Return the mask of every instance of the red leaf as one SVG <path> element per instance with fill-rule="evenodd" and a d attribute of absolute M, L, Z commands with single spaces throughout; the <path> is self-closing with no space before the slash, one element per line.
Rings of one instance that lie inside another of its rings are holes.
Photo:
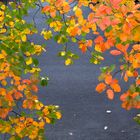
<path fill-rule="evenodd" d="M 111 54 L 116 56 L 122 54 L 121 51 L 115 50 L 111 50 L 110 53 Z"/>
<path fill-rule="evenodd" d="M 50 6 L 46 6 L 44 7 L 43 7 L 42 11 L 44 12 L 48 12 L 50 10 Z"/>

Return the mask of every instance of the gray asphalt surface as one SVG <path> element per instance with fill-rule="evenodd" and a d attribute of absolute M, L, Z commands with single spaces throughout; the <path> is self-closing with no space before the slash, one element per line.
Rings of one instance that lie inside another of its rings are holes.
<path fill-rule="evenodd" d="M 42 75 L 48 75 L 50 79 L 49 84 L 47 88 L 40 89 L 39 96 L 41 101 L 48 104 L 52 104 L 59 105 L 62 111 L 63 116 L 61 120 L 54 125 L 48 125 L 46 128 L 46 139 L 51 140 L 140 140 L 140 126 L 135 123 L 133 119 L 139 111 L 135 110 L 127 111 L 121 108 L 121 103 L 119 99 L 120 94 L 116 94 L 115 99 L 112 101 L 108 100 L 105 93 L 99 94 L 94 90 L 98 82 L 97 78 L 100 73 L 100 66 L 89 64 L 89 54 L 82 55 L 76 45 L 71 43 L 67 46 L 71 49 L 80 55 L 81 58 L 79 60 L 75 61 L 74 65 L 67 67 L 63 65 L 63 60 L 57 57 L 57 53 L 62 48 L 52 40 L 47 42 L 43 38 L 38 35 L 34 35 L 31 39 L 33 41 L 40 44 L 45 43 L 47 47 L 47 52 L 42 54 L 40 58 L 40 66 L 42 69 Z M 109 55 L 106 55 L 105 62 L 103 62 L 102 66 L 113 64 L 119 64 L 118 59 Z M 40 14 L 36 14 L 36 24 L 39 29 L 46 27 Z M 124 91 L 128 88 L 128 84 L 121 83 Z M 33 15 L 34 11 L 30 11 L 30 15 Z M 111 113 L 106 113 L 107 109 L 111 111 Z M 31 17 L 26 20 L 31 21 Z"/>
<path fill-rule="evenodd" d="M 59 105 L 62 111 L 63 116 L 61 120 L 54 125 L 48 125 L 46 128 L 46 140 L 108 140 L 140 140 L 140 126 L 133 121 L 133 117 L 140 111 L 136 110 L 127 111 L 121 108 L 121 103 L 119 99 L 120 94 L 116 94 L 115 99 L 112 101 L 108 100 L 105 93 L 99 94 L 94 90 L 98 82 L 97 78 L 100 73 L 99 68 L 100 66 L 89 64 L 89 54 L 83 55 L 81 53 L 74 44 L 70 43 L 69 47 L 80 55 L 81 57 L 79 60 L 75 61 L 74 65 L 67 67 L 63 65 L 63 60 L 57 57 L 57 52 L 62 48 L 52 41 L 46 42 L 38 35 L 34 35 L 31 39 L 33 41 L 40 44 L 45 43 L 47 47 L 47 52 L 42 54 L 39 58 L 40 62 L 40 66 L 42 69 L 42 75 L 48 75 L 50 79 L 48 87 L 40 89 L 39 94 L 40 100 L 47 104 L 52 104 Z M 107 55 L 105 62 L 101 65 L 103 66 L 115 63 L 118 64 L 117 59 Z M 40 29 L 46 26 L 42 21 L 41 15 L 37 14 L 36 17 L 36 25 Z M 30 11 L 31 18 L 26 18 L 27 21 L 30 21 L 34 11 Z M 124 90 L 129 86 L 122 83 Z M 111 110 L 111 113 L 107 113 L 106 110 Z"/>
<path fill-rule="evenodd" d="M 76 45 L 71 43 L 67 46 L 71 49 L 80 55 L 80 60 L 75 61 L 74 65 L 68 67 L 64 66 L 63 62 L 64 61 L 57 57 L 58 50 L 61 50 L 61 46 L 57 45 L 53 40 L 46 42 L 38 35 L 36 35 L 30 39 L 40 44 L 45 43 L 47 47 L 47 52 L 45 53 L 39 58 L 40 62 L 40 66 L 42 69 L 42 75 L 47 74 L 50 78 L 49 84 L 47 88 L 40 89 L 39 95 L 40 99 L 45 103 L 50 104 L 54 104 L 59 105 L 62 111 L 63 116 L 61 120 L 54 125 L 50 126 L 48 125 L 46 129 L 46 139 L 51 140 L 140 140 L 140 126 L 135 123 L 133 119 L 139 111 L 135 110 L 127 111 L 121 108 L 121 103 L 119 99 L 120 94 L 116 94 L 115 99 L 112 101 L 108 100 L 105 93 L 99 94 L 94 90 L 98 82 L 97 78 L 100 73 L 100 66 L 89 64 L 89 54 L 82 55 L 80 51 L 78 50 Z M 119 64 L 118 59 L 112 57 L 106 54 L 105 62 L 101 65 L 104 66 L 114 64 Z M 40 29 L 47 26 L 42 22 L 42 16 L 38 14 L 36 16 L 36 23 L 38 28 Z M 124 91 L 128 88 L 128 84 L 121 82 Z M 111 111 L 111 113 L 106 113 L 107 109 Z M 30 15 L 32 15 L 34 11 L 30 11 Z M 26 19 L 30 21 L 32 19 Z"/>

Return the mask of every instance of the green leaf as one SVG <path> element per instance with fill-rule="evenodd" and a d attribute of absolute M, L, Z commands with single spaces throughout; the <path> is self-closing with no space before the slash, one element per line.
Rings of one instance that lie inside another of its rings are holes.
<path fill-rule="evenodd" d="M 111 65 L 109 68 L 109 69 L 111 72 L 115 70 L 116 66 L 115 65 Z"/>
<path fill-rule="evenodd" d="M 76 43 L 78 41 L 74 38 L 71 38 L 72 42 Z"/>
<path fill-rule="evenodd" d="M 136 118 L 135 116 L 134 119 L 140 126 L 140 114 L 137 114 Z"/>
<path fill-rule="evenodd" d="M 117 37 L 116 40 L 116 44 L 122 43 L 121 42 L 121 41 L 119 37 Z"/>
<path fill-rule="evenodd" d="M 37 58 L 33 58 L 33 64 L 36 66 L 38 66 L 39 62 Z"/>
<path fill-rule="evenodd" d="M 136 87 L 136 92 L 139 92 L 140 94 L 140 87 Z"/>
<path fill-rule="evenodd" d="M 71 57 L 74 59 L 79 59 L 79 56 L 75 54 Z"/>
<path fill-rule="evenodd" d="M 106 73 L 108 69 L 108 66 L 104 67 L 101 67 L 100 69 L 102 73 Z"/>
<path fill-rule="evenodd" d="M 21 140 L 21 138 L 17 136 L 13 136 L 8 140 Z"/>
<path fill-rule="evenodd" d="M 60 36 L 61 35 L 55 35 L 54 38 L 55 41 L 57 42 Z"/>
<path fill-rule="evenodd" d="M 107 27 L 105 31 L 108 32 L 110 32 L 112 30 L 112 26 L 110 25 L 111 26 Z"/>
<path fill-rule="evenodd" d="M 40 81 L 41 86 L 47 86 L 48 84 L 49 78 L 47 77 L 41 77 L 41 83 Z"/>
<path fill-rule="evenodd" d="M 40 116 L 44 115 L 43 114 L 42 111 L 37 111 L 36 114 Z"/>

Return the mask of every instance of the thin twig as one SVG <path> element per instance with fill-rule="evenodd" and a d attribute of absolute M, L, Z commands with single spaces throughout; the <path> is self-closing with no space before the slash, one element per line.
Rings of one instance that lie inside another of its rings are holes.
<path fill-rule="evenodd" d="M 15 116 L 21 116 L 19 117 L 23 116 L 17 112 L 13 110 L 10 112 L 14 112 L 13 113 L 17 115 Z"/>

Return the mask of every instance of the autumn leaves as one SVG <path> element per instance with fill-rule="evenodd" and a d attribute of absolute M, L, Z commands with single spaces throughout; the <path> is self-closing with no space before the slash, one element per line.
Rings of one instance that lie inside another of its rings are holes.
<path fill-rule="evenodd" d="M 105 0 L 101 1 L 93 0 L 90 1 L 86 0 L 80 0 L 76 2 L 72 0 L 67 1 L 63 0 L 46 0 L 47 4 L 42 10 L 44 14 L 48 17 L 47 21 L 51 29 L 57 34 L 55 37 L 55 41 L 63 46 L 67 46 L 60 52 L 60 56 L 64 58 L 66 66 L 74 63 L 70 55 L 67 55 L 68 48 L 67 43 L 71 41 L 78 44 L 79 48 L 83 53 L 90 52 L 91 57 L 89 62 L 96 64 L 100 64 L 100 62 L 104 60 L 103 53 L 109 51 L 112 56 L 119 60 L 120 66 L 113 65 L 102 68 L 102 72 L 99 78 L 100 83 L 97 85 L 96 89 L 99 93 L 106 92 L 108 98 L 112 100 L 115 92 L 121 92 L 121 87 L 118 81 L 115 77 L 115 73 L 120 74 L 122 79 L 127 83 L 130 78 L 134 80 L 134 84 L 130 86 L 127 93 L 130 93 L 131 87 L 135 87 L 136 92 L 131 92 L 132 96 L 134 94 L 136 98 L 139 97 L 139 85 L 137 81 L 139 76 L 140 60 L 140 46 L 138 43 L 140 40 L 140 34 L 139 36 L 140 28 L 140 21 L 139 19 L 140 13 L 139 9 L 140 5 L 135 3 L 133 0 Z M 90 8 L 90 12 L 85 16 L 83 11 L 85 7 Z M 66 12 L 63 12 L 64 4 L 67 8 Z M 127 106 L 122 105 L 125 109 L 132 108 Z M 57 9 L 54 14 L 51 10 L 53 11 L 54 7 Z M 94 34 L 94 38 L 89 37 L 90 34 Z M 129 98 L 126 98 L 128 104 L 130 102 Z M 53 31 L 46 31 L 51 33 L 52 38 Z M 48 18 L 53 16 L 53 19 Z M 47 40 L 51 38 L 46 38 Z M 116 68 L 118 70 L 115 72 Z M 140 102 L 139 100 L 136 102 Z"/>
<path fill-rule="evenodd" d="M 43 140 L 43 134 L 44 128 L 46 123 L 55 123 L 55 121 L 61 118 L 61 114 L 58 106 L 49 105 L 44 105 L 38 98 L 37 94 L 39 85 L 46 86 L 48 81 L 47 77 L 40 77 L 40 73 L 41 69 L 38 66 L 39 62 L 36 57 L 36 56 L 40 55 L 43 51 L 46 51 L 44 47 L 29 41 L 28 36 L 38 32 L 33 25 L 27 23 L 23 20 L 23 16 L 28 12 L 29 8 L 33 6 L 35 1 L 25 1 L 22 3 L 18 3 L 10 2 L 9 7 L 4 5 L 0 2 L 0 133 L 7 133 L 11 135 L 10 140 L 21 139 L 25 137 L 31 139 L 36 139 Z M 49 34 L 43 34 L 48 37 Z M 26 76 L 26 78 L 22 78 Z"/>
<path fill-rule="evenodd" d="M 120 74 L 121 80 L 128 82 L 129 78 L 134 81 L 127 91 L 120 96 L 122 102 L 122 107 L 128 110 L 132 108 L 140 109 L 140 76 L 139 72 L 140 66 L 140 43 L 139 45 L 140 37 L 140 19 L 139 21 L 140 13 L 140 4 L 135 4 L 133 0 L 104 0 L 100 1 L 96 4 L 89 4 L 92 3 L 96 3 L 98 0 L 80 0 L 76 1 L 72 0 L 43 0 L 39 1 L 35 0 L 26 1 L 26 0 L 19 4 L 12 2 L 10 4 L 11 9 L 0 3 L 0 86 L 0 132 L 4 133 L 8 133 L 12 135 L 11 140 L 27 137 L 31 139 L 43 139 L 42 134 L 43 136 L 44 127 L 46 123 L 54 123 L 56 120 L 61 118 L 61 114 L 57 106 L 47 106 L 40 102 L 37 96 L 38 88 L 38 83 L 45 87 L 48 81 L 47 78 L 40 78 L 39 74 L 41 70 L 38 66 L 39 63 L 36 56 L 41 54 L 46 49 L 41 45 L 35 44 L 28 40 L 28 36 L 38 32 L 31 24 L 27 24 L 23 18 L 24 15 L 26 15 L 29 8 L 37 5 L 45 16 L 47 25 L 46 29 L 42 29 L 41 34 L 46 41 L 52 39 L 62 46 L 62 50 L 58 54 L 58 56 L 62 57 L 66 66 L 73 64 L 74 60 L 79 58 L 75 53 L 70 50 L 72 46 L 68 46 L 69 41 L 75 43 L 83 54 L 90 52 L 90 62 L 94 64 L 99 64 L 104 60 L 103 53 L 108 51 L 110 54 L 118 60 L 120 65 L 116 65 L 106 66 L 101 68 L 101 74 L 98 79 L 99 83 L 96 88 L 96 91 L 100 93 L 105 92 L 110 101 L 114 99 L 116 93 L 122 92 L 121 87 L 115 74 Z M 24 110 L 31 111 L 33 115 L 29 113 L 31 115 L 26 114 L 26 111 L 23 113 L 17 108 L 17 104 L 20 100 L 22 104 L 20 107 Z M 84 8 L 88 8 L 90 11 L 88 15 L 84 15 Z M 24 80 L 22 76 L 27 74 L 32 75 Z M 44 2 L 45 7 L 42 7 L 41 1 Z M 20 111 L 16 113 L 15 109 Z"/>
<path fill-rule="evenodd" d="M 107 95 L 107 97 L 111 100 L 115 99 L 114 98 L 114 93 L 121 92 L 121 88 L 119 84 L 117 79 L 113 78 L 112 74 L 111 76 L 111 71 L 113 71 L 114 67 L 113 69 L 110 67 L 111 68 L 107 67 L 106 68 L 105 67 L 103 71 L 102 69 L 102 72 L 98 79 L 100 80 L 98 81 L 102 81 L 97 85 L 96 90 L 97 92 L 101 93 L 105 91 Z"/>

